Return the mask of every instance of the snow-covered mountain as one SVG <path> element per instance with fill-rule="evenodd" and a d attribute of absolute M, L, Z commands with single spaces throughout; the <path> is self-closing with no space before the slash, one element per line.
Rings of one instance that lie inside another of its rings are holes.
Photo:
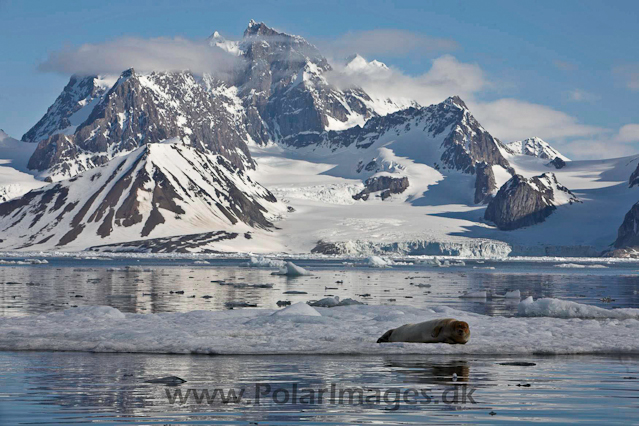
<path fill-rule="evenodd" d="M 287 210 L 269 191 L 255 182 L 221 155 L 212 155 L 184 144 L 147 144 L 134 150 L 129 154 L 112 159 L 104 165 L 85 172 L 69 180 L 57 182 L 0 205 L 0 226 L 3 236 L 0 246 L 4 249 L 83 249 L 89 246 L 147 238 L 155 238 L 215 231 L 232 231 L 239 239 L 250 238 L 251 232 L 268 233 L 274 228 L 272 222 Z"/>
<path fill-rule="evenodd" d="M 564 161 L 570 161 L 570 159 L 561 154 L 548 143 L 537 137 L 533 137 L 524 140 L 511 142 L 505 145 L 513 154 L 532 156 L 548 160 L 553 160 L 558 157 Z"/>
<path fill-rule="evenodd" d="M 383 63 L 354 55 L 345 64 L 334 66 L 315 47 L 301 37 L 277 31 L 251 20 L 241 40 L 226 40 L 217 31 L 207 40 L 210 48 L 225 51 L 239 66 L 223 80 L 212 74 L 195 75 L 187 71 L 140 73 L 130 69 L 115 77 L 73 77 L 41 120 L 20 141 L 0 136 L 0 180 L 0 199 L 0 227 L 3 234 L 0 249 L 76 249 L 170 251 L 223 251 L 352 254 L 444 254 L 478 256 L 503 256 L 508 254 L 595 255 L 612 247 L 625 215 L 637 201 L 638 157 L 592 161 L 571 161 L 538 137 L 504 145 L 481 126 L 462 99 L 455 95 L 434 105 L 421 106 L 409 100 L 376 99 L 354 85 L 334 85 L 336 72 L 354 76 L 394 71 Z M 42 188 L 44 177 L 56 182 Z"/>
<path fill-rule="evenodd" d="M 241 169 L 254 166 L 247 147 L 247 135 L 242 126 L 229 111 L 222 96 L 213 97 L 189 72 L 171 73 L 153 73 L 142 76 L 131 69 L 124 72 L 110 89 L 102 95 L 86 119 L 70 135 L 63 131 L 40 141 L 28 164 L 29 168 L 44 172 L 54 178 L 72 177 L 81 172 L 103 164 L 120 154 L 129 152 L 144 144 L 171 140 L 204 149 L 211 153 L 223 155 L 237 167 Z M 49 123 L 48 115 L 57 118 L 68 105 L 62 103 L 52 106 L 43 120 Z M 37 124 L 28 134 L 43 134 Z"/>
<path fill-rule="evenodd" d="M 27 143 L 19 141 L 9 136 L 0 128 L 0 203 L 21 196 L 30 190 L 43 186 L 45 183 L 38 180 L 28 173 L 27 163 L 35 148 L 34 144 Z"/>

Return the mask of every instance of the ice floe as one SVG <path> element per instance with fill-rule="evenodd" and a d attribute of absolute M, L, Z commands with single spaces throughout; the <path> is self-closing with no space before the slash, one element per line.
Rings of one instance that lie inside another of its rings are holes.
<path fill-rule="evenodd" d="M 564 313 L 567 318 L 486 316 L 443 307 L 424 309 L 401 306 L 358 305 L 329 308 L 314 308 L 320 316 L 308 316 L 295 311 L 310 312 L 305 306 L 291 307 L 291 315 L 268 309 L 241 309 L 222 311 L 196 311 L 184 313 L 139 314 L 123 313 L 113 307 L 81 307 L 59 312 L 23 317 L 0 317 L 0 350 L 57 350 L 64 351 L 229 354 L 396 354 L 403 353 L 453 355 L 474 354 L 497 355 L 554 354 L 639 354 L 639 322 L 636 310 L 608 310 L 559 300 L 522 301 L 523 313 L 539 315 Z M 409 323 L 415 323 L 444 317 L 452 317 L 469 323 L 472 335 L 467 345 L 393 343 L 381 344 L 374 343 L 385 331 Z M 583 319 L 578 316 L 600 318 Z"/>
<path fill-rule="evenodd" d="M 626 308 L 612 309 L 606 309 L 590 305 L 582 304 L 576 302 L 568 301 L 552 298 L 542 298 L 534 301 L 531 296 L 521 301 L 518 307 L 518 314 L 522 316 L 537 316 L 563 318 L 598 319 L 639 319 L 639 309 Z"/>
<path fill-rule="evenodd" d="M 300 267 L 289 261 L 287 261 L 286 264 L 277 271 L 271 273 L 271 275 L 299 276 L 308 276 L 313 275 L 311 272 L 301 267 Z"/>
<path fill-rule="evenodd" d="M 250 257 L 249 261 L 243 266 L 250 267 L 262 267 L 277 268 L 281 268 L 285 266 L 286 262 L 281 260 L 269 258 L 262 256 L 258 256 L 256 257 Z"/>
<path fill-rule="evenodd" d="M 568 263 L 564 263 L 562 264 L 558 264 L 553 266 L 560 268 L 574 268 L 578 269 L 581 268 L 585 268 L 602 269 L 607 268 L 607 266 L 598 264 L 591 264 L 583 265 L 585 264 Z"/>
<path fill-rule="evenodd" d="M 298 302 L 275 312 L 271 315 L 276 316 L 298 315 L 302 316 L 321 316 L 321 314 L 314 308 L 310 306 L 304 302 Z"/>

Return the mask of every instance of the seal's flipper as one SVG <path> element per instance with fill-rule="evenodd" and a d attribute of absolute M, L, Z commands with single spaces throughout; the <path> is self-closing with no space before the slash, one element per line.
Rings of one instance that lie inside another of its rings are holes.
<path fill-rule="evenodd" d="M 377 341 L 377 343 L 380 343 L 389 342 L 389 339 L 394 329 L 391 329 L 383 334 Z"/>
<path fill-rule="evenodd" d="M 441 331 L 443 327 L 442 325 L 439 325 L 435 327 L 431 335 L 433 338 L 437 338 L 441 332 Z"/>

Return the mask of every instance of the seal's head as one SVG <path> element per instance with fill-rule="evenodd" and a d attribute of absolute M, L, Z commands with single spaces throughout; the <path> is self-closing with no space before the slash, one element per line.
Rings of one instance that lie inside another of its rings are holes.
<path fill-rule="evenodd" d="M 470 335 L 470 331 L 468 323 L 461 321 L 454 321 L 451 325 L 452 329 L 452 333 L 451 338 L 456 342 L 460 344 L 464 344 L 469 341 Z"/>

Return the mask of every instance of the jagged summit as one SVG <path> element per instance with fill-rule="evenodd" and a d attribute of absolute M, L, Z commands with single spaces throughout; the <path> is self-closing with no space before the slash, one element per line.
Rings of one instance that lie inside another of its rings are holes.
<path fill-rule="evenodd" d="M 358 54 L 350 55 L 346 60 L 344 70 L 347 73 L 364 73 L 364 74 L 377 72 L 384 71 L 390 71 L 387 65 L 382 62 L 376 60 L 368 61 L 365 58 Z"/>
<path fill-rule="evenodd" d="M 465 110 L 469 110 L 469 109 L 465 103 L 459 96 L 455 95 L 448 98 L 444 101 L 444 104 L 455 106 L 456 106 Z"/>
<path fill-rule="evenodd" d="M 276 35 L 281 34 L 272 29 L 262 22 L 258 22 L 252 19 L 251 19 L 248 24 L 247 28 L 245 30 L 243 35 L 246 39 L 246 37 L 261 35 Z"/>
<path fill-rule="evenodd" d="M 59 133 L 72 134 L 75 130 L 88 116 L 95 106 L 112 85 L 117 77 L 107 76 L 85 76 L 73 75 L 61 93 L 42 118 L 26 133 L 21 137 L 24 142 L 38 142 Z"/>
<path fill-rule="evenodd" d="M 86 117 L 77 127 L 58 129 L 49 137 L 40 142 L 29 162 L 29 169 L 44 171 L 55 178 L 71 177 L 78 173 L 105 163 L 115 156 L 131 151 L 144 144 L 155 143 L 170 139 L 205 150 L 210 153 L 223 155 L 238 168 L 254 167 L 247 145 L 248 137 L 225 106 L 223 97 L 214 97 L 188 72 L 137 74 L 132 68 L 124 71 L 108 91 L 102 92 L 82 111 Z M 71 102 L 54 104 L 42 121 L 51 122 L 50 117 L 58 117 L 69 110 L 66 106 L 73 105 L 74 97 Z M 91 87 L 91 78 L 85 82 Z"/>
<path fill-rule="evenodd" d="M 511 142 L 505 145 L 512 153 L 519 155 L 526 155 L 548 160 L 553 160 L 557 157 L 564 161 L 570 161 L 570 159 L 562 154 L 545 141 L 538 137 L 534 137 L 523 140 Z"/>

